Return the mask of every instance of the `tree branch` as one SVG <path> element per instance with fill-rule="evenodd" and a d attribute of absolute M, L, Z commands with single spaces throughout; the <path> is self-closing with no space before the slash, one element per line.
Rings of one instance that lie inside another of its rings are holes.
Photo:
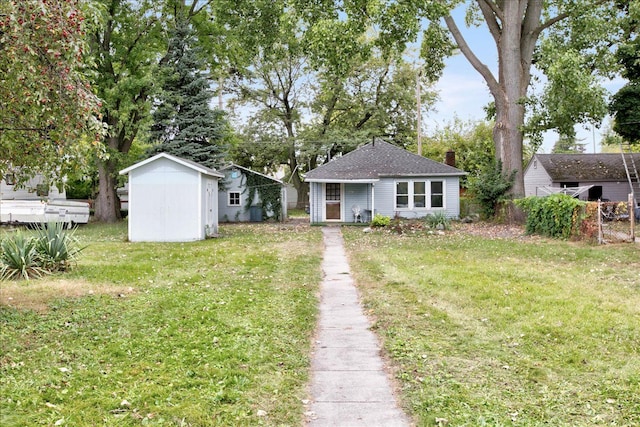
<path fill-rule="evenodd" d="M 497 98 L 500 93 L 502 92 L 499 83 L 485 64 L 480 61 L 468 45 L 465 40 L 451 15 L 449 15 L 444 18 L 445 22 L 457 45 L 460 50 L 476 71 L 478 71 L 485 80 L 492 94 Z"/>
<path fill-rule="evenodd" d="M 497 8 L 494 2 L 490 0 L 477 0 L 484 17 L 491 35 L 495 41 L 496 45 L 499 43 L 501 32 L 501 28 L 500 24 L 496 18 L 497 16 L 502 22 L 503 16 L 502 12 L 498 9 L 499 13 L 498 15 L 495 11 Z"/>

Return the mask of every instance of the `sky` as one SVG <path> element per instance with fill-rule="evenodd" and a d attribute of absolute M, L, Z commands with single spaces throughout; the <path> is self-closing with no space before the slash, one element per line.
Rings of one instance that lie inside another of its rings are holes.
<path fill-rule="evenodd" d="M 429 134 L 453 121 L 456 116 L 464 121 L 485 120 L 485 113 L 483 109 L 492 99 L 485 81 L 461 53 L 446 60 L 446 67 L 441 78 L 434 87 L 439 93 L 440 100 L 435 105 L 436 112 L 429 112 L 422 117 L 424 134 Z M 496 74 L 497 66 L 497 56 L 495 44 L 488 30 L 484 24 L 477 28 L 465 28 L 463 21 L 464 8 L 459 8 L 453 15 L 468 43 L 477 56 Z M 593 153 L 595 144 L 595 152 L 600 152 L 600 141 L 602 137 L 602 129 L 592 129 L 590 125 L 586 129 L 582 126 L 576 126 L 577 139 L 586 144 L 586 153 Z M 554 132 L 546 132 L 542 147 L 539 152 L 550 153 L 559 136 Z M 615 80 L 603 82 L 604 88 L 612 94 L 621 88 L 626 82 L 620 78 Z M 608 123 L 609 118 L 606 118 L 604 124 Z"/>

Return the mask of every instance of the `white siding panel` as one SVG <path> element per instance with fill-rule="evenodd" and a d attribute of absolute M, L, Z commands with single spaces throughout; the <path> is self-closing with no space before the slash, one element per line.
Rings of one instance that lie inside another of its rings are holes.
<path fill-rule="evenodd" d="M 547 194 L 539 190 L 540 187 L 551 186 L 552 184 L 552 179 L 535 157 L 534 157 L 524 173 L 525 197 L 532 196 L 543 196 Z"/>
<path fill-rule="evenodd" d="M 200 202 L 201 195 L 199 181 L 199 173 L 184 166 L 167 159 L 162 158 L 143 166 L 130 172 L 129 217 L 129 237 L 131 241 L 187 241 L 201 239 L 204 233 L 201 213 Z"/>

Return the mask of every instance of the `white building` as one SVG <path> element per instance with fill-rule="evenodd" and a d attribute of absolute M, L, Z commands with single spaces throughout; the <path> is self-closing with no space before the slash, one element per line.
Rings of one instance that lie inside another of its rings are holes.
<path fill-rule="evenodd" d="M 171 242 L 200 240 L 216 234 L 218 230 L 218 180 L 224 177 L 223 174 L 194 162 L 164 153 L 161 153 L 120 171 L 122 175 L 129 174 L 128 213 L 128 230 L 129 240 L 134 242 L 141 241 Z"/>

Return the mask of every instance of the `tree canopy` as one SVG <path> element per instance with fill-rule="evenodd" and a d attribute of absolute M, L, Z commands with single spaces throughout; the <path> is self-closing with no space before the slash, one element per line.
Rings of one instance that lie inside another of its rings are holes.
<path fill-rule="evenodd" d="M 82 157 L 85 148 L 97 146 L 100 138 L 100 127 L 96 118 L 100 100 L 92 93 L 86 77 L 86 45 L 85 32 L 87 27 L 80 0 L 30 1 L 7 0 L 0 2 L 0 153 L 0 177 L 10 171 L 22 180 L 39 173 L 53 180 L 59 179 L 75 167 Z"/>

